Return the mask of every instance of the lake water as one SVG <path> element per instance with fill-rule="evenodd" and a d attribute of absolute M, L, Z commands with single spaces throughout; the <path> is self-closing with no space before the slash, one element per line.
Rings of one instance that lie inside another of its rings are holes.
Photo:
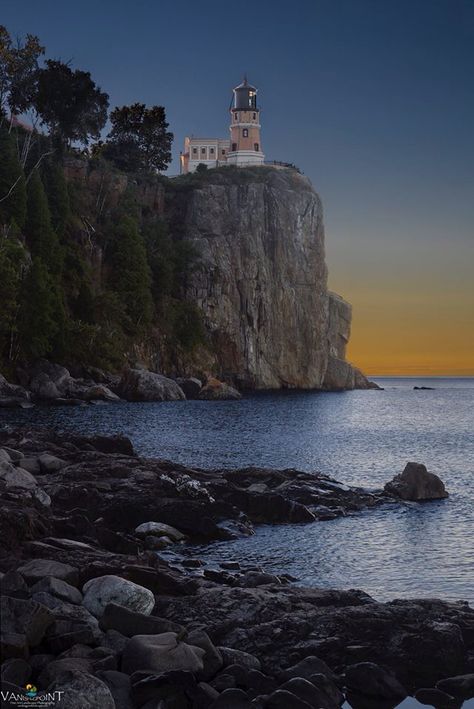
<path fill-rule="evenodd" d="M 307 525 L 261 526 L 251 538 L 196 548 L 195 553 L 212 565 L 230 559 L 257 564 L 270 571 L 291 573 L 302 583 L 324 587 L 361 588 L 382 601 L 396 597 L 433 596 L 454 600 L 465 599 L 474 604 L 474 379 L 377 378 L 385 390 L 336 393 L 290 392 L 249 395 L 240 402 L 203 402 L 129 403 L 71 408 L 38 407 L 27 410 L 0 410 L 0 424 L 28 424 L 54 426 L 59 430 L 74 430 L 86 433 L 123 433 L 131 438 L 139 454 L 171 459 L 185 464 L 210 468 L 231 468 L 253 465 L 324 472 L 346 483 L 379 488 L 411 460 L 421 462 L 443 479 L 451 496 L 445 501 L 384 507 L 331 521 Z M 435 387 L 424 391 L 413 391 L 414 385 Z"/>

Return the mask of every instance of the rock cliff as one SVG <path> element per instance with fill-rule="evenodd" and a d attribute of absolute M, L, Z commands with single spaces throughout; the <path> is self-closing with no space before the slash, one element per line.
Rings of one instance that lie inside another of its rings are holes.
<path fill-rule="evenodd" d="M 186 297 L 202 308 L 220 373 L 245 387 L 256 388 L 293 388 L 348 389 L 368 386 L 367 380 L 345 360 L 345 352 L 350 333 L 351 306 L 339 296 L 328 291 L 322 204 L 309 179 L 294 170 L 258 167 L 245 169 L 226 168 L 212 171 L 189 181 L 178 178 L 166 199 L 166 210 L 174 233 L 180 233 L 196 245 L 201 255 L 201 265 L 188 283 Z"/>

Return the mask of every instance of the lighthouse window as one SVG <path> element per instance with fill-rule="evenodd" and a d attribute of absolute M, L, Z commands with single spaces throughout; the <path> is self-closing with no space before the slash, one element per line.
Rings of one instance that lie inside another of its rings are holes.
<path fill-rule="evenodd" d="M 232 143 L 232 150 L 234 153 L 237 149 L 237 145 L 236 143 Z"/>
<path fill-rule="evenodd" d="M 246 129 L 243 129 L 243 137 L 248 137 L 248 129 L 244 128 Z"/>
<path fill-rule="evenodd" d="M 205 155 L 206 151 L 206 149 L 207 148 L 203 147 L 201 149 L 201 154 Z"/>
<path fill-rule="evenodd" d="M 197 149 L 195 146 L 192 150 L 193 154 L 197 154 Z"/>
<path fill-rule="evenodd" d="M 226 153 L 225 149 L 222 149 L 222 155 L 225 155 L 225 151 Z"/>
<path fill-rule="evenodd" d="M 253 113 L 253 118 L 255 121 L 256 117 L 256 113 Z"/>
<path fill-rule="evenodd" d="M 214 148 L 211 147 L 210 150 L 210 154 L 211 154 L 213 155 L 215 151 L 214 152 Z"/>
<path fill-rule="evenodd" d="M 257 153 L 259 150 L 259 143 L 254 143 L 254 149 Z"/>

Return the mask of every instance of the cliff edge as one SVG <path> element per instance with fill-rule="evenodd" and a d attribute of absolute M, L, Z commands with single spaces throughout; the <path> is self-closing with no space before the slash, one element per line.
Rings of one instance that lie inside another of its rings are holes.
<path fill-rule="evenodd" d="M 199 175 L 175 179 L 165 201 L 165 210 L 173 231 L 195 244 L 200 254 L 200 265 L 187 284 L 185 296 L 202 310 L 206 327 L 210 335 L 218 368 L 223 376 L 234 380 L 242 387 L 262 389 L 279 388 L 349 389 L 370 387 L 368 380 L 345 360 L 346 346 L 350 336 L 351 306 L 339 296 L 328 291 L 322 206 L 321 201 L 308 178 L 291 169 L 226 167 Z"/>

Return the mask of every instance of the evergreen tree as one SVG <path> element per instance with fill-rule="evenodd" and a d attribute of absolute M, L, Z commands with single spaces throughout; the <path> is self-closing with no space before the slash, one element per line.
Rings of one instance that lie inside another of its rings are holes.
<path fill-rule="evenodd" d="M 13 348 L 16 340 L 18 311 L 22 272 L 25 262 L 25 251 L 16 237 L 15 229 L 12 229 L 13 233 L 11 237 L 0 237 L 0 358 L 10 359 L 13 353 Z"/>
<path fill-rule="evenodd" d="M 22 353 L 28 358 L 37 358 L 51 354 L 55 338 L 58 334 L 59 328 L 56 317 L 57 304 L 54 284 L 47 268 L 40 257 L 35 257 L 23 284 L 20 305 L 20 338 Z"/>
<path fill-rule="evenodd" d="M 9 225 L 12 218 L 20 229 L 24 226 L 26 214 L 26 187 L 24 174 L 18 158 L 17 152 L 13 137 L 8 134 L 8 129 L 4 126 L 0 126 L 0 225 Z"/>
<path fill-rule="evenodd" d="M 47 264 L 50 272 L 56 275 L 60 274 L 62 262 L 59 241 L 51 223 L 51 217 L 48 202 L 41 178 L 36 169 L 32 175 L 28 185 L 27 217 L 25 227 L 27 242 L 33 256 L 41 258 L 44 264 Z"/>
<path fill-rule="evenodd" d="M 125 325 L 130 335 L 144 330 L 151 323 L 153 312 L 153 303 L 151 295 L 151 280 L 144 242 L 138 228 L 136 220 L 132 217 L 125 215 L 120 218 L 114 234 L 114 238 L 112 246 L 110 283 L 111 288 L 117 295 L 124 309 L 127 319 Z"/>

